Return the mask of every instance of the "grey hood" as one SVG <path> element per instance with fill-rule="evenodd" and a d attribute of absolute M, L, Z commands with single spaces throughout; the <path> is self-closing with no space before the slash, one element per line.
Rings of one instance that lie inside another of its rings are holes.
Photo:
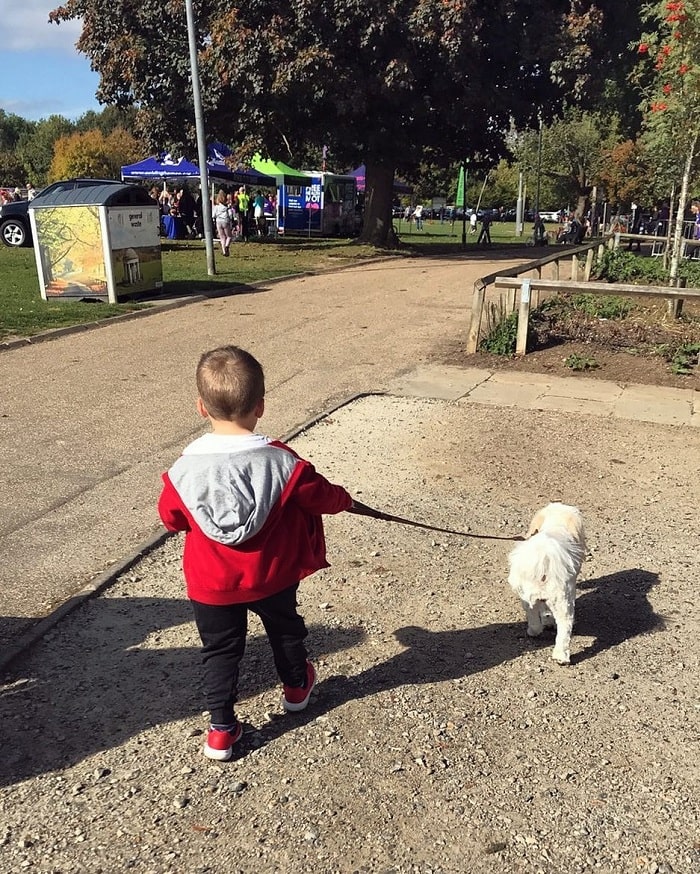
<path fill-rule="evenodd" d="M 299 460 L 290 452 L 277 446 L 270 445 L 270 439 L 261 435 L 223 435 L 207 434 L 190 444 L 169 471 L 168 475 L 184 504 L 206 536 L 220 543 L 233 546 L 243 544 L 257 534 L 265 524 L 271 511 L 278 502 Z"/>

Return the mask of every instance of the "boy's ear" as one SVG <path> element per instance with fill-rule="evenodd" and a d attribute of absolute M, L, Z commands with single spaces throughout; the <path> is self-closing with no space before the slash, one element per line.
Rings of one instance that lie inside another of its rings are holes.
<path fill-rule="evenodd" d="M 196 403 L 196 408 L 199 415 L 203 418 L 209 418 L 209 415 L 200 396 L 198 397 Z"/>
<path fill-rule="evenodd" d="M 265 405 L 265 401 L 264 396 L 258 403 L 254 410 L 254 414 L 258 419 L 262 417 L 264 413 Z"/>

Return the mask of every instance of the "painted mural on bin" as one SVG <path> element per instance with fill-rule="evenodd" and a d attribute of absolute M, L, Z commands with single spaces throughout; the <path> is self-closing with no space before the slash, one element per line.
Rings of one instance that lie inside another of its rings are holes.
<path fill-rule="evenodd" d="M 105 250 L 99 205 L 84 205 L 36 210 L 37 242 L 45 292 L 47 299 L 82 298 L 108 300 L 162 287 L 162 272 L 159 233 L 159 215 L 157 207 L 144 206 L 107 208 L 107 215 L 113 287 L 111 296 L 109 285 L 110 279 L 105 262 Z"/>

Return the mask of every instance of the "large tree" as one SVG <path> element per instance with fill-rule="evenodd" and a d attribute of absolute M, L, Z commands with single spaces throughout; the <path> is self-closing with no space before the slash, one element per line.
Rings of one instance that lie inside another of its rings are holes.
<path fill-rule="evenodd" d="M 49 180 L 51 163 L 53 159 L 55 142 L 62 137 L 70 135 L 75 129 L 74 124 L 65 117 L 58 115 L 53 115 L 35 123 L 30 131 L 23 135 L 17 147 L 17 153 L 21 160 L 25 174 L 25 179 L 40 187 L 46 184 Z"/>
<path fill-rule="evenodd" d="M 193 0 L 207 135 L 237 145 L 239 158 L 257 150 L 292 163 L 305 141 L 329 145 L 338 171 L 362 161 L 367 165 L 364 240 L 382 245 L 390 232 L 392 183 L 396 170 L 411 173 L 428 147 L 434 160 L 455 161 L 478 152 L 481 158 L 498 158 L 508 121 L 525 122 L 537 106 L 554 109 L 557 92 L 549 71 L 554 60 L 565 55 L 569 36 L 581 43 L 589 25 L 578 11 L 579 0 L 383 0 L 246 0 Z M 83 30 L 78 46 L 102 77 L 98 95 L 103 102 L 138 106 L 142 132 L 151 149 L 179 145 L 193 154 L 193 117 L 184 0 L 69 0 L 52 14 L 55 21 L 83 18 Z"/>
<path fill-rule="evenodd" d="M 106 136 L 98 129 L 91 129 L 84 132 L 77 132 L 58 139 L 55 144 L 50 176 L 54 180 L 76 177 L 119 178 L 121 166 L 136 161 L 139 156 L 140 144 L 132 134 L 120 128 L 116 128 Z"/>

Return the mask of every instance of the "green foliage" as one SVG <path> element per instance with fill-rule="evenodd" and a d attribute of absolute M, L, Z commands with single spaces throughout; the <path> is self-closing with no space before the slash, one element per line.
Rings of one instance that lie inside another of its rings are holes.
<path fill-rule="evenodd" d="M 517 312 L 513 312 L 498 321 L 481 341 L 480 346 L 480 350 L 493 354 L 503 356 L 509 356 L 514 354 L 516 349 L 517 327 Z"/>
<path fill-rule="evenodd" d="M 599 367 L 597 360 L 584 356 L 576 354 L 572 354 L 565 359 L 564 362 L 565 366 L 575 371 L 585 371 Z"/>
<path fill-rule="evenodd" d="M 37 122 L 31 133 L 26 133 L 22 138 L 18 146 L 18 153 L 22 162 L 26 180 L 32 182 L 35 186 L 40 188 L 49 181 L 51 163 L 53 159 L 55 144 L 60 138 L 71 134 L 74 129 L 74 124 L 64 117 L 59 115 L 53 115 Z"/>
<path fill-rule="evenodd" d="M 662 284 L 668 281 L 667 272 L 664 268 L 662 258 L 646 258 L 640 257 L 625 249 L 618 248 L 616 249 L 605 249 L 602 258 L 597 259 L 593 268 L 593 276 L 601 281 L 631 283 L 644 280 L 648 284 Z"/>
<path fill-rule="evenodd" d="M 677 375 L 693 375 L 693 369 L 698 363 L 698 357 L 700 353 L 700 343 L 682 343 L 674 347 L 668 346 L 662 347 L 661 352 L 666 360 L 670 363 L 670 368 L 673 373 Z"/>
<path fill-rule="evenodd" d="M 520 165 L 526 170 L 530 203 L 534 205 L 533 195 L 536 190 L 538 164 L 540 168 L 540 207 L 546 209 L 568 204 L 575 208 L 580 201 L 588 198 L 603 169 L 607 165 L 609 153 L 620 140 L 618 119 L 616 115 L 590 112 L 572 106 L 567 107 L 563 116 L 542 127 L 541 152 L 539 146 L 539 131 L 534 129 L 527 130 L 513 137 L 512 148 Z"/>
<path fill-rule="evenodd" d="M 572 309 L 580 311 L 593 318 L 614 320 L 626 317 L 633 308 L 633 302 L 617 296 L 584 294 L 580 294 L 569 297 L 569 303 Z"/>
<path fill-rule="evenodd" d="M 595 278 L 602 281 L 628 283 L 636 283 L 661 286 L 668 284 L 669 280 L 668 269 L 664 267 L 662 258 L 641 257 L 627 250 L 618 248 L 613 250 L 606 249 L 601 258 L 594 263 L 592 274 Z M 685 281 L 686 288 L 700 288 L 700 263 L 692 259 L 685 259 L 679 264 L 678 276 Z"/>

